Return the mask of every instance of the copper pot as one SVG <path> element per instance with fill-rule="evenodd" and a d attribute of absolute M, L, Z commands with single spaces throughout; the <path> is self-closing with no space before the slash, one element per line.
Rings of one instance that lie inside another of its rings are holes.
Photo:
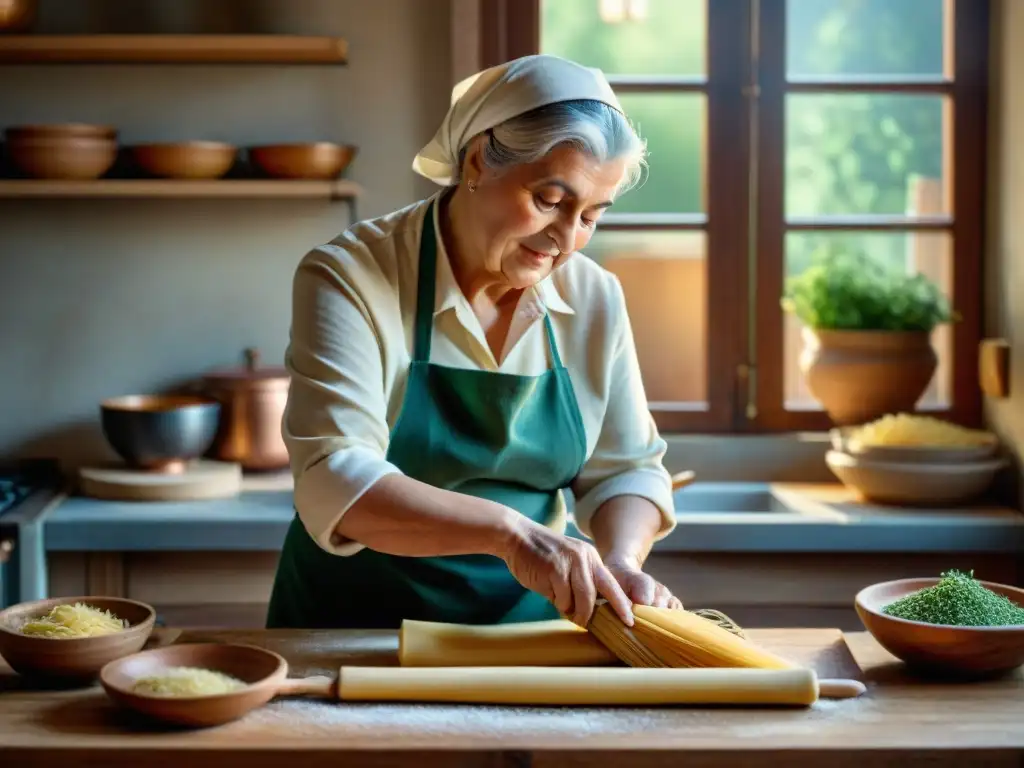
<path fill-rule="evenodd" d="M 218 459 L 239 463 L 244 470 L 261 471 L 282 469 L 289 466 L 289 460 L 281 429 L 290 383 L 289 373 L 282 367 L 260 367 L 260 355 L 258 349 L 246 349 L 245 353 L 246 363 L 242 368 L 213 371 L 203 377 L 203 388 L 206 393 L 220 402 L 222 410 L 219 430 L 211 454 Z"/>

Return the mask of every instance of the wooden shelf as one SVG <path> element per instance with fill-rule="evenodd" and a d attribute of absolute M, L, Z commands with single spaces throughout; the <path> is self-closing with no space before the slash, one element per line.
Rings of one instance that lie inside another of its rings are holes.
<path fill-rule="evenodd" d="M 341 38 L 282 35 L 178 35 L 147 34 L 143 35 L 22 35 L 0 36 L 0 63 L 13 64 L 130 63 L 151 64 L 330 64 L 339 65 L 347 63 L 347 42 Z"/>
<path fill-rule="evenodd" d="M 289 199 L 353 200 L 362 194 L 359 184 L 345 180 L 326 181 L 280 180 L 101 180 L 91 181 L 31 180 L 0 180 L 0 198 L 194 198 L 249 199 L 254 198 Z"/>

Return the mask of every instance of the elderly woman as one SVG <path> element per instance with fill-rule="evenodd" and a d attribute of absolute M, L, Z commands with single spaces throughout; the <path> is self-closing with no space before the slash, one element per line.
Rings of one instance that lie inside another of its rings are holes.
<path fill-rule="evenodd" d="M 661 462 L 666 448 L 648 411 L 621 286 L 614 276 L 581 254 L 603 213 L 637 177 L 646 151 L 601 72 L 555 57 L 531 56 L 486 70 L 456 86 L 449 111 L 435 137 L 414 160 L 413 169 L 442 187 L 433 197 L 358 225 L 303 258 L 294 280 L 291 338 L 286 360 L 293 378 L 283 428 L 294 472 L 296 516 L 288 532 L 275 579 L 268 619 L 270 627 L 395 628 L 405 619 L 475 624 L 535 621 L 563 615 L 584 626 L 602 597 L 631 625 L 633 604 L 680 607 L 671 592 L 641 570 L 648 550 L 675 525 L 670 478 Z M 576 526 L 592 543 L 566 535 L 565 488 L 574 492 Z"/>

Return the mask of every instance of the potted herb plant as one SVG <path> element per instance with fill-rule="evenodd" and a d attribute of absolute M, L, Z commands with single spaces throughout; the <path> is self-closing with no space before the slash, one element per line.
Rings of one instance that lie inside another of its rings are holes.
<path fill-rule="evenodd" d="M 933 328 L 954 319 L 948 302 L 936 285 L 923 276 L 890 271 L 865 256 L 833 255 L 812 265 L 788 281 L 782 308 L 794 314 L 804 327 L 800 367 L 808 387 L 836 425 L 862 424 L 889 413 L 912 411 L 930 383 L 938 363 L 931 339 Z"/>

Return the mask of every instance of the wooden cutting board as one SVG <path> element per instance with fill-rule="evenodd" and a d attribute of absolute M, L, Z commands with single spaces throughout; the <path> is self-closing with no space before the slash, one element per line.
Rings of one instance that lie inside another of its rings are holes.
<path fill-rule="evenodd" d="M 381 630 L 184 630 L 172 628 L 154 630 L 151 645 L 157 647 L 174 643 L 223 642 L 253 644 L 276 652 L 288 659 L 291 676 L 298 677 L 336 674 L 339 665 L 398 666 L 398 633 Z M 764 648 L 799 664 L 812 668 L 823 678 L 862 679 L 862 671 L 849 649 L 839 629 L 800 628 L 796 629 L 747 629 L 748 639 Z"/>
<path fill-rule="evenodd" d="M 183 471 L 175 473 L 136 470 L 121 466 L 97 467 L 86 467 L 79 470 L 79 486 L 82 493 L 95 498 L 125 501 L 179 501 L 202 500 L 232 497 L 240 493 L 242 486 L 242 472 L 239 464 L 204 460 L 198 460 L 187 465 Z"/>

